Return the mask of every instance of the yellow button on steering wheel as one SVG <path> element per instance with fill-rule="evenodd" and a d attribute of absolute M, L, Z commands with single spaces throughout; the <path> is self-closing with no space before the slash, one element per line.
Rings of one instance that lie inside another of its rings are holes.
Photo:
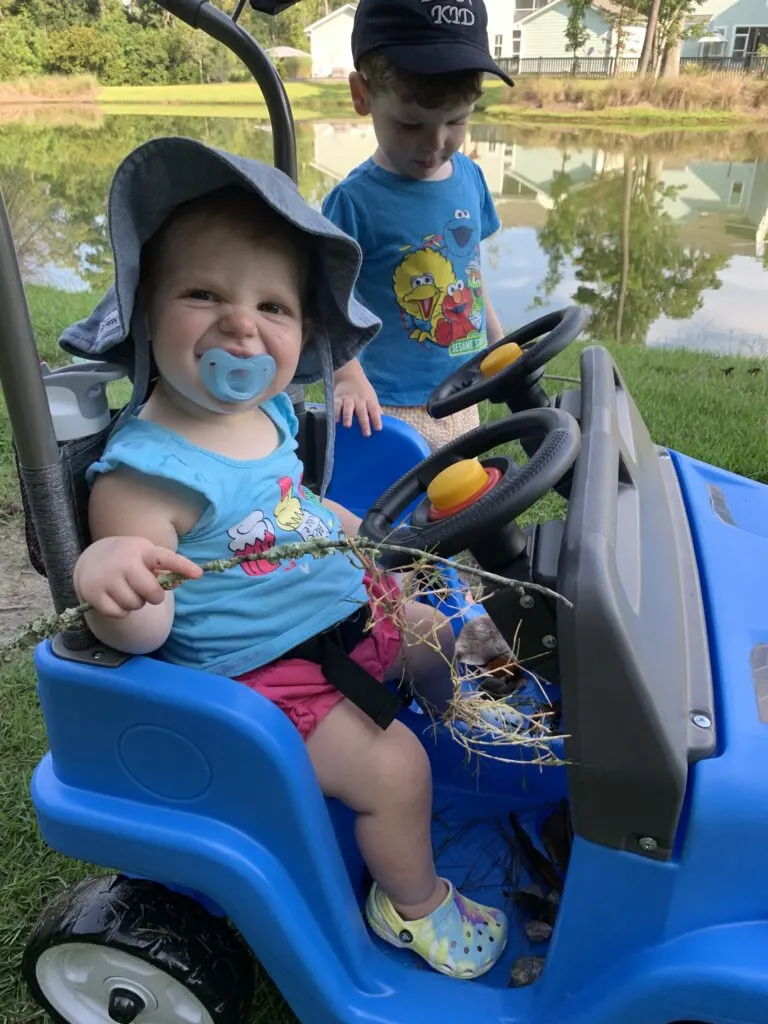
<path fill-rule="evenodd" d="M 522 348 L 513 341 L 493 349 L 480 363 L 480 371 L 485 379 L 492 377 L 501 371 L 519 360 L 524 353 Z"/>
<path fill-rule="evenodd" d="M 427 496 L 432 508 L 439 512 L 454 508 L 469 502 L 488 486 L 488 473 L 477 458 L 473 458 L 460 461 L 446 468 L 436 475 L 427 488 Z"/>

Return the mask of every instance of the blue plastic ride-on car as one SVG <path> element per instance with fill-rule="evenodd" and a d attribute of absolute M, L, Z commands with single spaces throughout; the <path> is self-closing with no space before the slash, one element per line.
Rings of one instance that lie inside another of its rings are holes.
<path fill-rule="evenodd" d="M 654 444 L 609 352 L 597 346 L 582 350 L 579 388 L 549 400 L 539 385 L 544 364 L 584 326 L 579 310 L 544 317 L 466 364 L 437 390 L 430 407 L 436 416 L 484 399 L 507 407 L 510 414 L 431 455 L 418 435 L 394 421 L 368 440 L 355 429 L 338 431 L 332 497 L 363 502 L 364 534 L 378 540 L 399 523 L 408 543 L 449 556 L 468 550 L 487 571 L 550 588 L 566 600 L 510 587 L 495 589 L 483 607 L 529 671 L 516 678 L 513 701 L 546 706 L 561 766 L 470 757 L 443 725 L 435 727 L 412 708 L 400 714 L 430 753 L 434 780 L 434 843 L 439 869 L 472 897 L 509 910 L 510 936 L 504 959 L 474 983 L 444 977 L 369 934 L 360 911 L 368 883 L 347 809 L 322 797 L 299 735 L 277 707 L 238 683 L 106 649 L 78 629 L 39 644 L 34 659 L 50 749 L 33 775 L 32 797 L 41 833 L 53 849 L 116 873 L 88 878 L 50 904 L 30 935 L 22 967 L 33 997 L 57 1024 L 246 1024 L 258 965 L 263 965 L 302 1024 L 442 1024 L 467 1020 L 496 1024 L 767 1024 L 768 1001 L 768 488 Z M 58 609 L 75 603 L 70 572 L 82 541 L 82 468 L 104 436 L 56 442 L 4 207 L 0 201 L 0 372 L 13 429 L 33 548 L 47 573 Z M 237 25 L 203 1 L 163 4 L 231 46 L 253 70 L 269 101 L 277 164 L 295 175 L 292 123 L 282 87 L 262 51 Z M 497 481 L 454 515 L 430 519 L 424 492 L 438 473 L 516 439 L 530 455 L 524 467 L 496 454 L 481 459 Z M 520 529 L 515 518 L 552 488 L 567 500 L 566 518 Z M 307 409 L 303 437 L 309 467 L 323 427 L 319 411 Z M 371 495 L 360 495 L 363 475 L 371 477 Z"/>

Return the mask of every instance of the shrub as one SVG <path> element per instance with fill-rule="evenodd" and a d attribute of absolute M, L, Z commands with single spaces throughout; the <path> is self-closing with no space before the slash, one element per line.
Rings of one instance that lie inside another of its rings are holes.
<path fill-rule="evenodd" d="M 119 42 L 115 37 L 92 26 L 84 25 L 74 25 L 57 34 L 48 34 L 46 42 L 46 63 L 48 70 L 58 73 L 81 75 L 82 74 L 96 74 L 101 80 L 108 79 L 111 70 L 121 62 L 122 54 Z"/>
<path fill-rule="evenodd" d="M 307 79 L 311 77 L 312 65 L 311 57 L 307 56 L 293 56 L 289 57 L 278 58 L 275 63 L 282 79 Z"/>
<path fill-rule="evenodd" d="M 12 81 L 0 82 L 0 96 L 6 102 L 36 100 L 71 102 L 88 102 L 95 98 L 99 90 L 99 84 L 94 75 L 75 75 L 71 76 L 57 75 L 42 76 L 38 75 L 28 75 Z"/>
<path fill-rule="evenodd" d="M 25 17 L 0 18 L 0 80 L 8 80 L 27 75 L 39 74 L 42 69 L 40 49 L 43 34 Z"/>
<path fill-rule="evenodd" d="M 768 84 L 765 79 L 748 76 L 732 76 L 692 73 L 675 77 L 655 79 L 651 76 L 598 79 L 519 77 L 514 88 L 505 90 L 502 97 L 503 102 L 514 104 L 523 103 L 542 108 L 565 104 L 586 110 L 595 111 L 618 107 L 645 105 L 671 110 L 728 112 L 746 108 L 759 109 L 768 105 Z"/>

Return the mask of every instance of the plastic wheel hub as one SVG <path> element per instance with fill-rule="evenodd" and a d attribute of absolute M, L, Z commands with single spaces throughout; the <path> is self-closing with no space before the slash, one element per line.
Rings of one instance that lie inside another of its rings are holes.
<path fill-rule="evenodd" d="M 146 1004 L 140 996 L 125 989 L 116 988 L 111 993 L 108 1011 L 110 1019 L 118 1024 L 132 1024 L 146 1008 Z"/>
<path fill-rule="evenodd" d="M 187 987 L 157 966 L 116 949 L 91 943 L 66 943 L 50 947 L 39 956 L 36 966 L 38 984 L 49 1003 L 70 1024 L 106 1024 L 109 1020 L 119 1024 L 131 1024 L 140 1018 L 142 1024 L 213 1024 L 213 1020 L 205 1007 Z M 129 1015 L 138 1007 L 135 1016 Z"/>

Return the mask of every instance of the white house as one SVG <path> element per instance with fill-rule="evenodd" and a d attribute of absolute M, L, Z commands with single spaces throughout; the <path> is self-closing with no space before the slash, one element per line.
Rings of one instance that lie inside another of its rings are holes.
<path fill-rule="evenodd" d="M 515 32 L 516 0 L 486 0 L 486 7 L 488 18 L 488 38 L 490 51 L 495 59 L 505 59 L 518 56 L 519 50 L 519 36 Z M 524 0 L 531 3 L 535 0 Z"/>
<path fill-rule="evenodd" d="M 742 59 L 756 54 L 761 46 L 768 46 L 768 5 L 765 0 L 705 0 L 696 10 L 696 19 L 706 23 L 704 36 L 686 41 L 683 48 L 683 57 L 722 58 Z"/>
<path fill-rule="evenodd" d="M 568 0 L 487 0 L 489 50 L 496 60 L 512 60 L 538 58 L 568 58 L 573 56 L 567 48 L 565 29 L 569 13 Z M 356 3 L 349 3 L 307 27 L 312 58 L 312 74 L 313 78 L 346 77 L 353 68 L 351 49 L 351 35 Z M 619 7 L 610 0 L 594 0 L 585 17 L 588 39 L 579 57 L 617 57 L 618 34 L 616 24 Z M 627 23 L 622 30 L 623 42 L 620 55 L 627 58 L 639 57 L 644 37 L 644 25 Z M 723 4 L 733 0 L 706 0 L 706 5 Z M 766 0 L 736 0 L 737 3 L 758 3 Z"/>
<path fill-rule="evenodd" d="M 325 17 L 315 22 L 305 30 L 310 40 L 310 50 L 312 58 L 312 78 L 346 77 L 353 68 L 351 49 L 351 36 L 356 2 L 344 5 Z M 498 59 L 518 56 L 520 35 L 514 29 L 515 9 L 515 0 L 486 0 L 489 46 L 492 54 Z M 523 0 L 523 3 L 541 3 L 543 0 Z"/>
<path fill-rule="evenodd" d="M 573 53 L 569 49 L 565 31 L 570 11 L 568 0 L 552 0 L 536 7 L 517 21 L 515 31 L 520 34 L 519 53 L 521 60 L 556 58 L 573 58 Z M 579 58 L 605 58 L 616 57 L 619 40 L 619 32 L 617 22 L 620 8 L 609 0 L 594 0 L 583 20 L 587 35 L 586 41 L 579 53 Z M 625 24 L 621 30 L 622 42 L 620 56 L 626 58 L 639 57 L 645 33 L 644 24 Z"/>
<path fill-rule="evenodd" d="M 351 49 L 351 36 L 356 4 L 348 3 L 307 27 L 306 33 L 309 37 L 312 62 L 312 78 L 347 77 L 354 68 Z"/>

